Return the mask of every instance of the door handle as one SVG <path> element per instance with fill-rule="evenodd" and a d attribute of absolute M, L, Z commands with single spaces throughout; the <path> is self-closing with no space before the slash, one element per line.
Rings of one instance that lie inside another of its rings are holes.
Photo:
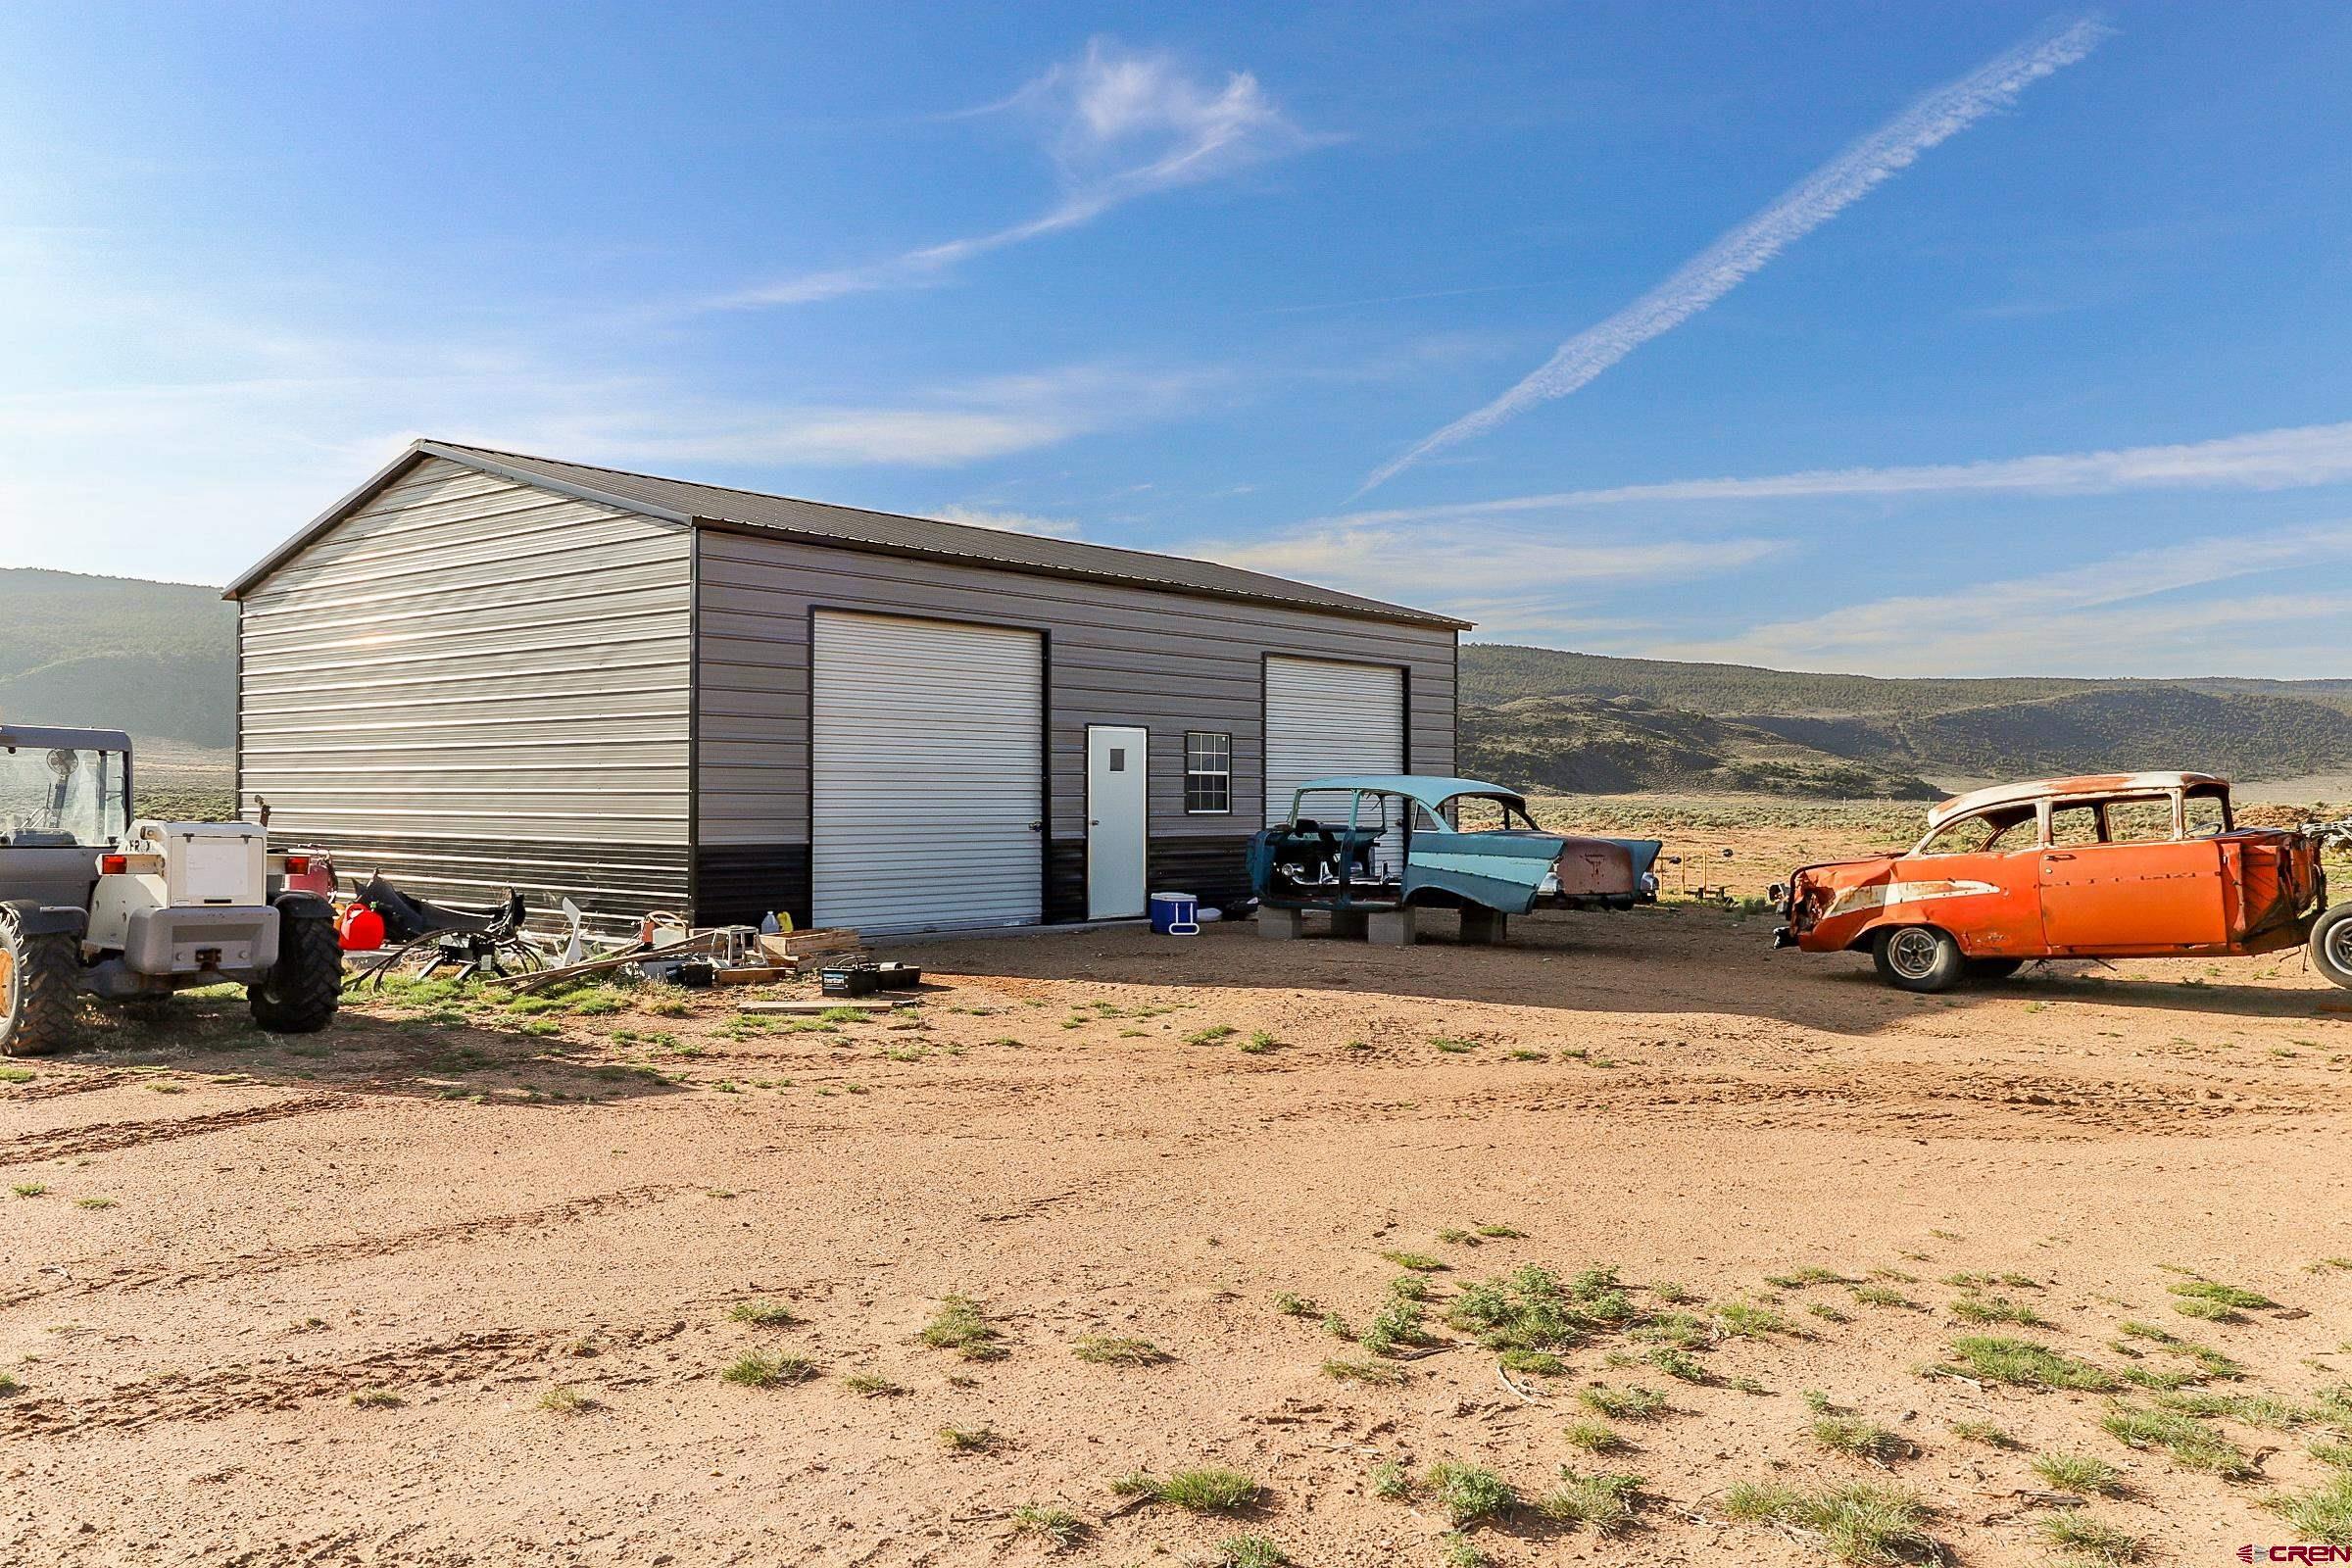
<path fill-rule="evenodd" d="M 2070 861 L 2075 859 L 2076 856 L 2070 853 L 2059 853 L 2054 852 L 2045 854 L 2045 861 Z"/>
<path fill-rule="evenodd" d="M 1099 819 L 1090 819 L 1088 826 L 1101 826 L 1101 820 Z"/>
<path fill-rule="evenodd" d="M 1035 832 L 1042 832 L 1044 827 L 1043 820 L 1032 820 L 1027 825 L 1028 831 Z"/>

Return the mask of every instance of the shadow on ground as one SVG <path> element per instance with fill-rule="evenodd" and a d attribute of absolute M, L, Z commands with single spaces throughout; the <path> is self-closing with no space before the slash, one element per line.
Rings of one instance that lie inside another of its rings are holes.
<path fill-rule="evenodd" d="M 1317 933 L 1289 943 L 1263 940 L 1249 922 L 1210 923 L 1198 939 L 1156 937 L 1139 927 L 923 941 L 903 950 L 938 972 L 1196 987 L 1270 988 L 1550 1008 L 1560 1011 L 1740 1016 L 1831 1033 L 1868 1035 L 1929 1010 L 2047 1000 L 2234 1017 L 2328 1020 L 2333 1008 L 2352 1016 L 2352 995 L 2311 977 L 2305 985 L 2231 983 L 2231 977 L 2273 971 L 2291 983 L 2293 956 L 2195 963 L 2224 975 L 2188 974 L 2189 960 L 2132 961 L 2112 966 L 2078 959 L 2035 964 L 2003 982 L 1970 984 L 1938 996 L 1918 996 L 1885 986 L 1862 955 L 1816 956 L 1770 949 L 1771 919 L 1694 906 L 1666 906 L 1622 912 L 1551 912 L 1513 919 L 1505 947 L 1462 947 L 1454 915 L 1424 914 L 1421 941 L 1411 949 L 1382 948 Z"/>

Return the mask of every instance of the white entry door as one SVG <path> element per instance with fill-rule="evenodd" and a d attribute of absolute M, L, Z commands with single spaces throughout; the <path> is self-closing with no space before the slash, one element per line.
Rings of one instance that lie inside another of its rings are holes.
<path fill-rule="evenodd" d="M 1029 924 L 1042 918 L 1043 838 L 1043 644 L 1037 632 L 824 610 L 814 615 L 811 692 L 811 873 L 815 922 L 878 933 Z"/>
<path fill-rule="evenodd" d="M 1138 727 L 1097 725 L 1088 727 L 1087 854 L 1088 916 L 1096 920 L 1139 916 L 1147 911 L 1146 864 L 1148 818 L 1148 730 Z"/>

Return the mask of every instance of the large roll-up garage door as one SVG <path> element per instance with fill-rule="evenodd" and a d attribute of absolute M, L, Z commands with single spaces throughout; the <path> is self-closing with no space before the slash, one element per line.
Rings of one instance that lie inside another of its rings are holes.
<path fill-rule="evenodd" d="M 814 617 L 812 660 L 812 912 L 818 925 L 848 925 L 875 933 L 1036 923 L 1041 907 L 1043 649 L 1036 632 L 821 611 Z"/>
<path fill-rule="evenodd" d="M 1352 773 L 1396 773 L 1404 770 L 1405 682 L 1402 668 L 1279 657 L 1267 661 L 1265 709 L 1265 821 L 1287 820 L 1294 791 L 1306 780 L 1325 775 Z"/>

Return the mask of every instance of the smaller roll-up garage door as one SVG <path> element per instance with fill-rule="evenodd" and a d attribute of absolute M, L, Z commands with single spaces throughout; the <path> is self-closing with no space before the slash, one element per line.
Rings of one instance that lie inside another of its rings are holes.
<path fill-rule="evenodd" d="M 1320 776 L 1353 773 L 1399 773 L 1405 765 L 1405 682 L 1402 668 L 1274 656 L 1267 661 L 1265 708 L 1265 810 L 1268 823 L 1287 819 L 1294 792 L 1305 781 Z"/>
<path fill-rule="evenodd" d="M 849 925 L 873 933 L 1030 924 L 1041 919 L 1043 640 L 1032 631 L 821 611 L 814 617 L 812 657 L 812 913 L 818 925 Z"/>

